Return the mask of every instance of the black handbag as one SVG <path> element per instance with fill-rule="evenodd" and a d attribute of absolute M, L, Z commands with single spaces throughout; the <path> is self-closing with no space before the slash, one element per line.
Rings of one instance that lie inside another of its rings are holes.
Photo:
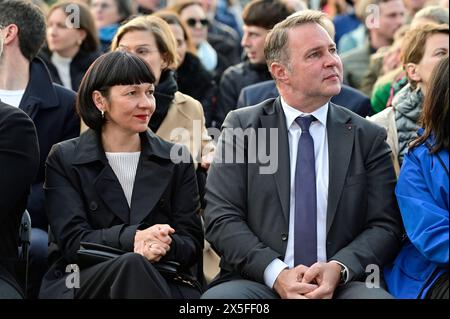
<path fill-rule="evenodd" d="M 96 243 L 84 242 L 80 242 L 80 248 L 77 252 L 77 263 L 81 270 L 82 269 L 110 260 L 126 253 L 126 251 Z M 167 281 L 191 287 L 200 291 L 204 290 L 195 278 L 179 271 L 180 263 L 173 261 L 160 261 L 152 264 L 164 278 Z"/>

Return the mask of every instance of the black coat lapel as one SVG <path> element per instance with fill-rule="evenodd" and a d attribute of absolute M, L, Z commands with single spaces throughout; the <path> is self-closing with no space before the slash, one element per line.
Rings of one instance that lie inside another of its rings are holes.
<path fill-rule="evenodd" d="M 96 193 L 108 208 L 113 213 L 125 223 L 129 224 L 129 216 L 130 212 L 126 198 L 122 188 L 114 172 L 109 164 L 102 146 L 100 134 L 90 129 L 80 135 L 80 140 L 73 161 L 73 165 L 77 165 L 78 169 L 90 172 L 89 174 Z"/>
<path fill-rule="evenodd" d="M 278 128 L 278 168 L 275 173 L 274 177 L 277 188 L 278 195 L 280 200 L 284 216 L 287 223 L 289 222 L 290 202 L 290 164 L 289 149 L 288 136 L 285 117 L 281 107 L 280 97 L 273 101 L 273 104 L 267 106 L 266 111 L 267 115 L 261 116 L 262 128 L 270 129 L 271 128 Z M 269 137 L 269 131 L 267 131 L 265 136 Z"/>
<path fill-rule="evenodd" d="M 328 201 L 327 214 L 326 231 L 328 232 L 332 224 L 342 192 L 350 161 L 354 142 L 354 128 L 350 121 L 350 116 L 331 103 L 330 102 L 327 118 L 328 151 L 329 153 L 329 178 Z"/>
<path fill-rule="evenodd" d="M 109 164 L 106 164 L 103 169 L 94 181 L 94 186 L 98 195 L 103 201 L 106 206 L 118 217 L 125 223 L 129 225 L 130 219 L 130 210 L 124 193 L 121 185 L 112 169 Z"/>
<path fill-rule="evenodd" d="M 162 145 L 159 139 L 148 131 L 146 134 L 141 134 L 141 155 L 136 174 L 131 203 L 130 224 L 139 224 L 147 217 L 161 199 L 162 196 L 167 187 L 172 180 L 174 164 L 170 159 L 170 151 L 169 144 Z"/>
<path fill-rule="evenodd" d="M 30 64 L 30 78 L 21 101 L 19 107 L 21 109 L 34 120 L 39 110 L 45 108 L 59 107 L 59 100 L 54 87 L 53 86 L 49 72 L 43 61 L 36 57 Z"/>

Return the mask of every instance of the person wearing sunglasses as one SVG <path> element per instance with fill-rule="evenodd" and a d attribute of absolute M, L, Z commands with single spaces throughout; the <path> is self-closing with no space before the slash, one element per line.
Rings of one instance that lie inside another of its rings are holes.
<path fill-rule="evenodd" d="M 169 10 L 160 10 L 152 14 L 161 18 L 168 23 L 177 43 L 177 51 L 179 62 L 176 71 L 176 79 L 179 91 L 192 97 L 197 100 L 202 104 L 205 116 L 206 127 L 210 127 L 211 121 L 211 115 L 212 111 L 215 106 L 215 101 L 217 98 L 217 86 L 211 73 L 206 70 L 203 66 L 197 55 L 197 51 L 193 43 L 189 33 L 187 24 L 182 20 L 178 14 Z"/>
<path fill-rule="evenodd" d="M 192 28 L 196 28 L 199 23 L 199 27 L 202 28 L 208 27 L 209 23 L 209 22 L 206 18 L 202 19 L 190 18 L 186 20 L 187 25 Z"/>
<path fill-rule="evenodd" d="M 185 21 L 188 26 L 189 31 L 197 50 L 197 53 L 202 63 L 207 70 L 213 73 L 218 64 L 218 56 L 216 50 L 207 42 L 208 32 L 208 22 L 205 11 L 199 3 L 193 2 L 187 2 L 189 3 L 184 3 L 175 9 L 183 21 Z"/>

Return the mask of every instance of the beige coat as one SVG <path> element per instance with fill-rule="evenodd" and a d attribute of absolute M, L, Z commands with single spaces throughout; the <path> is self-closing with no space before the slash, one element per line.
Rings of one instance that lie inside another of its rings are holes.
<path fill-rule="evenodd" d="M 398 156 L 398 140 L 396 123 L 395 118 L 395 111 L 393 107 L 388 107 L 380 112 L 370 117 L 367 117 L 367 119 L 373 122 L 386 129 L 387 133 L 387 139 L 386 141 L 390 147 L 392 152 L 391 157 L 397 177 L 398 177 L 400 169 L 399 165 Z"/>
<path fill-rule="evenodd" d="M 201 162 L 201 157 L 214 150 L 214 145 L 211 138 L 208 134 L 205 124 L 204 112 L 201 103 L 191 97 L 180 92 L 176 92 L 167 114 L 156 133 L 160 137 L 165 140 L 174 143 L 186 145 L 189 150 L 194 161 L 196 169 L 199 162 Z"/>
<path fill-rule="evenodd" d="M 201 156 L 205 155 L 214 150 L 214 145 L 211 138 L 208 134 L 205 125 L 204 113 L 202 106 L 198 101 L 187 95 L 176 92 L 173 102 L 170 106 L 167 114 L 156 133 L 160 137 L 165 140 L 175 143 L 182 144 L 188 147 L 194 160 L 196 167 L 201 160 Z M 220 259 L 205 239 L 203 254 L 203 267 L 205 278 L 208 283 L 212 280 L 219 271 L 219 265 Z"/>

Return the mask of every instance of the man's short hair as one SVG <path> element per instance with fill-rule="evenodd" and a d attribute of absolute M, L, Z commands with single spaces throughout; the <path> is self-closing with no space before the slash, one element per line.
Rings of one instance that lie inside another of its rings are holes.
<path fill-rule="evenodd" d="M 282 21 L 295 12 L 294 9 L 289 6 L 285 3 L 279 0 L 252 0 L 245 6 L 242 14 L 243 20 L 245 25 L 250 26 L 255 26 L 263 28 L 269 30 L 273 28 L 275 24 Z"/>
<path fill-rule="evenodd" d="M 329 17 L 325 13 L 315 10 L 303 10 L 305 11 L 300 11 L 293 14 L 283 21 L 277 24 L 268 35 L 265 42 L 264 53 L 267 64 L 270 70 L 270 65 L 274 62 L 278 62 L 288 66 L 289 61 L 288 38 L 288 32 L 289 30 L 301 25 L 311 23 L 315 23 L 323 27 L 332 38 L 334 38 L 334 29 L 333 24 Z"/>
<path fill-rule="evenodd" d="M 94 91 L 100 91 L 105 98 L 109 98 L 110 88 L 117 85 L 129 85 L 145 83 L 153 84 L 155 81 L 155 77 L 149 65 L 138 56 L 122 51 L 113 51 L 100 56 L 88 69 L 82 80 L 78 91 L 76 105 L 77 112 L 88 127 L 96 131 L 100 132 L 105 121 L 95 104 L 92 97 Z"/>
<path fill-rule="evenodd" d="M 0 27 L 6 27 L 12 24 L 16 25 L 18 28 L 19 48 L 23 56 L 30 61 L 35 57 L 43 44 L 45 40 L 46 28 L 45 19 L 41 10 L 35 5 L 29 2 L 21 0 L 0 0 Z"/>

